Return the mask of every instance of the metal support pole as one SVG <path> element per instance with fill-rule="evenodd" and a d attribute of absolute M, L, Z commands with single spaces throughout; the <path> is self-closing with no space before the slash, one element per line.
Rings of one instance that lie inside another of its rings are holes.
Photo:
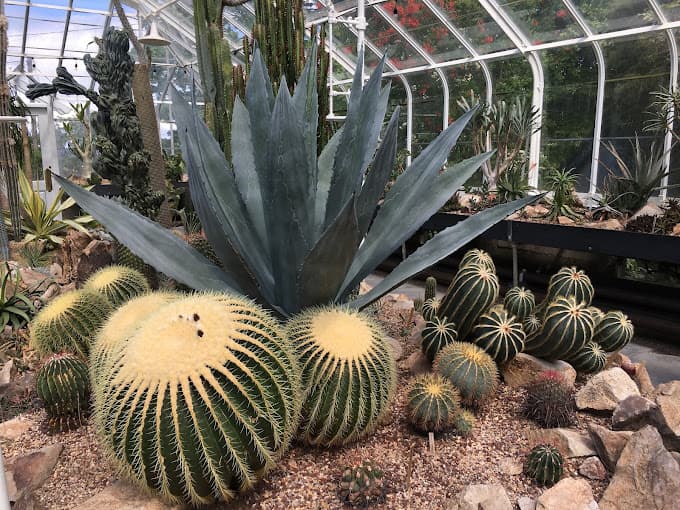
<path fill-rule="evenodd" d="M 517 246 L 514 242 L 511 246 L 512 250 L 512 254 L 513 276 L 513 286 L 518 287 L 519 283 L 518 257 Z"/>

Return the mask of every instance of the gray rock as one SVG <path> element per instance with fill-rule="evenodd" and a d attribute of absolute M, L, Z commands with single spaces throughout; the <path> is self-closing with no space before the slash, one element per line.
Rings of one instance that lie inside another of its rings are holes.
<path fill-rule="evenodd" d="M 184 507 L 177 505 L 169 505 L 165 503 L 158 498 L 144 493 L 140 489 L 121 481 L 117 481 L 107 487 L 101 492 L 78 506 L 75 510 L 180 510 Z"/>
<path fill-rule="evenodd" d="M 653 414 L 654 421 L 659 431 L 664 437 L 666 443 L 671 449 L 680 450 L 680 381 L 673 381 L 659 385 L 656 391 L 655 400 L 657 407 Z"/>
<path fill-rule="evenodd" d="M 595 375 L 576 393 L 575 400 L 577 408 L 582 410 L 587 409 L 605 411 L 613 411 L 622 400 L 632 395 L 640 395 L 638 388 L 634 381 L 627 375 L 625 371 L 618 367 L 615 367 L 599 373 Z"/>
<path fill-rule="evenodd" d="M 403 356 L 403 348 L 401 344 L 398 340 L 388 336 L 387 341 L 390 346 L 391 346 L 394 357 L 396 361 L 400 360 Z"/>
<path fill-rule="evenodd" d="M 414 352 L 407 358 L 403 362 L 402 366 L 410 371 L 414 375 L 418 375 L 430 371 L 431 366 L 429 361 L 425 355 L 419 350 Z"/>
<path fill-rule="evenodd" d="M 520 510 L 535 510 L 537 504 L 536 499 L 527 496 L 523 496 L 518 499 L 517 504 Z"/>
<path fill-rule="evenodd" d="M 612 418 L 612 428 L 615 430 L 638 430 L 643 427 L 652 423 L 652 413 L 658 407 L 655 403 L 646 398 L 639 395 L 631 395 L 620 402 L 614 411 Z"/>
<path fill-rule="evenodd" d="M 560 360 L 553 362 L 546 361 L 525 353 L 520 353 L 514 359 L 500 367 L 501 374 L 506 384 L 513 388 L 525 386 L 533 382 L 539 373 L 546 370 L 552 370 L 561 373 L 567 383 L 573 386 L 576 378 L 576 372 L 570 364 Z"/>
<path fill-rule="evenodd" d="M 19 416 L 10 420 L 0 423 L 0 439 L 9 440 L 14 440 L 30 429 L 33 424 L 33 422 L 23 417 Z"/>
<path fill-rule="evenodd" d="M 622 452 L 633 433 L 630 431 L 611 431 L 604 427 L 594 424 L 589 424 L 589 431 L 593 445 L 599 457 L 605 466 L 610 472 L 614 471 L 618 460 Z"/>
<path fill-rule="evenodd" d="M 450 509 L 454 510 L 513 510 L 513 506 L 504 488 L 498 484 L 474 484 L 466 487 L 457 497 Z"/>
<path fill-rule="evenodd" d="M 551 429 L 544 429 L 532 430 L 527 432 L 527 439 L 531 447 L 535 446 L 539 444 L 549 444 L 558 448 L 564 457 L 568 458 L 579 457 L 588 457 L 596 454 L 591 438 L 588 434 L 580 432 L 576 429 L 560 428 L 555 428 Z"/>
<path fill-rule="evenodd" d="M 607 476 L 607 471 L 601 460 L 596 456 L 586 458 L 581 464 L 578 469 L 579 474 L 583 476 L 592 480 L 604 480 Z"/>
<path fill-rule="evenodd" d="M 3 395 L 6 391 L 10 384 L 12 374 L 14 367 L 14 361 L 15 360 L 11 359 L 3 364 L 2 369 L 0 369 L 0 395 Z"/>
<path fill-rule="evenodd" d="M 621 455 L 617 464 L 615 473 L 600 502 L 600 510 L 677 510 L 680 500 L 680 466 L 665 448 L 659 433 L 653 426 L 648 426 L 634 433 Z"/>
<path fill-rule="evenodd" d="M 15 459 L 7 465 L 5 473 L 10 501 L 16 502 L 23 499 L 28 500 L 27 496 L 33 491 L 41 486 L 51 475 L 56 465 L 59 455 L 63 449 L 62 445 L 57 443 L 29 453 Z"/>
<path fill-rule="evenodd" d="M 641 362 L 636 364 L 636 370 L 633 379 L 636 383 L 642 395 L 648 398 L 652 398 L 655 391 L 655 389 L 650 376 L 647 370 L 645 362 Z"/>
<path fill-rule="evenodd" d="M 555 485 L 546 491 L 537 499 L 536 510 L 590 510 L 597 509 L 597 504 L 594 499 L 591 487 L 585 480 L 573 478 L 564 478 Z"/>
<path fill-rule="evenodd" d="M 521 474 L 523 471 L 523 464 L 520 462 L 510 457 L 499 460 L 498 466 L 500 470 L 505 474 L 513 476 Z"/>

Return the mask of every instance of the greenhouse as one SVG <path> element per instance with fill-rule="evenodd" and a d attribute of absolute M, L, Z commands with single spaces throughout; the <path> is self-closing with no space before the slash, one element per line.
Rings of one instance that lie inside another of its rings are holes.
<path fill-rule="evenodd" d="M 198 508 L 271 509 L 576 510 L 673 510 L 680 497 L 680 96 L 678 85 L 679 0 L 0 0 L 0 387 L 0 510 L 121 510 Z"/>

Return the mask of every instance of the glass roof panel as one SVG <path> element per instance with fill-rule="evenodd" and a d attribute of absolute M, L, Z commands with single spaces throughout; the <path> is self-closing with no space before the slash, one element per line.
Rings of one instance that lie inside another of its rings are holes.
<path fill-rule="evenodd" d="M 595 32 L 602 33 L 659 24 L 659 20 L 655 15 L 648 1 L 644 0 L 573 0 L 574 4 L 586 19 L 589 25 Z"/>
<path fill-rule="evenodd" d="M 669 21 L 676 21 L 680 20 L 680 0 L 656 0 L 661 6 L 664 13 Z"/>
<path fill-rule="evenodd" d="M 528 38 L 532 44 L 539 44 L 583 36 L 584 35 L 576 21 L 561 0 L 504 0 L 498 4 L 512 16 L 513 20 Z"/>
<path fill-rule="evenodd" d="M 366 36 L 380 51 L 387 52 L 389 60 L 396 68 L 401 69 L 409 68 L 427 64 L 426 60 L 400 35 L 396 29 L 387 22 L 377 9 L 383 8 L 379 6 L 375 6 L 367 10 L 366 15 L 368 25 L 366 29 Z"/>

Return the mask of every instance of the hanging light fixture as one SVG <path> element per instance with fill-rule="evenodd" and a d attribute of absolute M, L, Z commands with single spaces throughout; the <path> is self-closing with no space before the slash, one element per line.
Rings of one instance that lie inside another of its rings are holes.
<path fill-rule="evenodd" d="M 158 31 L 157 19 L 154 17 L 151 21 L 150 29 L 146 36 L 140 37 L 139 40 L 140 43 L 150 46 L 167 46 L 171 44 L 171 42 L 160 35 Z"/>

